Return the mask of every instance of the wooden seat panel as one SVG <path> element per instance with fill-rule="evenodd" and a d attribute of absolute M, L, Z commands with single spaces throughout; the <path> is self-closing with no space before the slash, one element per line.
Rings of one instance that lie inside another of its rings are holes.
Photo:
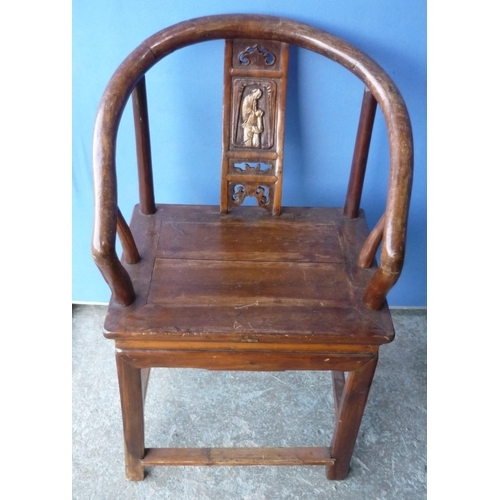
<path fill-rule="evenodd" d="M 339 267 L 331 264 L 302 262 L 269 262 L 207 260 L 156 259 L 153 274 L 153 278 L 147 303 L 162 304 L 173 307 L 187 305 L 210 306 L 230 306 L 241 309 L 268 305 L 301 306 L 316 307 L 346 305 L 349 301 L 348 295 L 349 283 L 340 281 L 343 277 Z"/>
<path fill-rule="evenodd" d="M 331 225 L 326 224 L 300 223 L 301 234 L 295 233 L 297 222 L 279 224 L 275 222 L 266 224 L 262 219 L 242 227 L 241 221 L 231 221 L 229 214 L 222 222 L 219 215 L 219 222 L 174 222 L 162 223 L 160 240 L 157 252 L 157 257 L 187 259 L 264 261 L 269 262 L 285 261 L 312 262 L 339 262 L 340 248 L 339 235 L 331 233 Z M 202 241 L 204 246 L 199 248 Z M 318 249 L 318 240 L 321 245 Z"/>
<path fill-rule="evenodd" d="M 354 260 L 369 232 L 363 214 L 356 219 L 346 219 L 339 208 L 284 208 L 281 216 L 273 217 L 256 207 L 239 207 L 229 216 L 219 214 L 218 207 L 159 205 L 155 215 L 143 215 L 136 207 L 130 227 L 138 244 L 142 262 L 127 266 L 139 299 L 132 305 L 124 308 L 111 306 L 105 326 L 108 338 L 125 339 L 138 336 L 144 341 L 149 335 L 156 340 L 191 341 L 199 336 L 214 341 L 254 341 L 264 342 L 381 344 L 392 340 L 392 324 L 389 313 L 371 311 L 362 306 L 362 293 L 376 269 L 360 269 Z M 156 242 L 152 249 L 146 242 Z"/>

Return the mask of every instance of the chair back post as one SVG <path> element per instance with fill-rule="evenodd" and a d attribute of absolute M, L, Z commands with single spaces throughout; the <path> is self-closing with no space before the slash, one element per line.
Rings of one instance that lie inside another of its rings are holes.
<path fill-rule="evenodd" d="M 350 175 L 344 211 L 344 215 L 350 218 L 357 218 L 358 216 L 367 162 L 374 121 L 376 111 L 377 103 L 369 89 L 365 88 L 363 96 L 362 105 L 357 134 Z"/>
<path fill-rule="evenodd" d="M 141 213 L 148 215 L 154 214 L 156 210 L 154 192 L 150 138 L 147 98 L 145 76 L 143 76 L 137 84 L 132 93 L 133 109 L 136 142 L 138 170 L 140 208 Z"/>
<path fill-rule="evenodd" d="M 117 221 L 117 194 L 115 157 L 117 130 L 127 100 L 139 81 L 150 68 L 165 56 L 185 46 L 208 40 L 240 38 L 260 38 L 293 44 L 320 54 L 340 64 L 362 80 L 380 107 L 385 119 L 388 132 L 390 149 L 390 168 L 388 194 L 386 205 L 380 266 L 374 275 L 365 293 L 364 303 L 368 308 L 376 309 L 382 306 L 386 295 L 399 276 L 403 263 L 413 164 L 413 148 L 411 127 L 406 106 L 396 86 L 383 69 L 368 56 L 343 40 L 313 27 L 291 20 L 270 16 L 238 14 L 227 14 L 200 18 L 182 22 L 158 32 L 146 40 L 120 65 L 107 86 L 99 107 L 94 134 L 95 220 L 93 238 L 93 254 L 97 264 L 113 292 L 113 298 L 125 306 L 133 301 L 134 293 L 130 278 L 118 259 L 115 249 Z"/>

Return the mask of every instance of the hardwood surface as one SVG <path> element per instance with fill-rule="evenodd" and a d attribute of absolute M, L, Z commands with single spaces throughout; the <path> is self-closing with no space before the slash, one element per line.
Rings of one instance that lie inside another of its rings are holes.
<path fill-rule="evenodd" d="M 340 343 L 377 345 L 391 341 L 393 337 L 392 321 L 386 305 L 381 311 L 369 311 L 362 303 L 363 291 L 376 269 L 362 269 L 357 266 L 357 255 L 368 233 L 363 213 L 356 219 L 345 218 L 341 209 L 284 208 L 280 217 L 273 217 L 257 207 L 239 207 L 227 215 L 219 215 L 218 207 L 158 205 L 155 216 L 144 216 L 137 207 L 133 215 L 131 227 L 142 260 L 135 265 L 124 264 L 132 280 L 138 299 L 126 308 L 112 301 L 105 325 L 106 337 L 119 340 L 143 339 L 182 341 L 196 340 L 280 343 Z"/>
<path fill-rule="evenodd" d="M 92 246 L 94 259 L 113 293 L 104 326 L 104 336 L 114 340 L 122 410 L 127 478 L 142 481 L 146 465 L 326 465 L 327 479 L 346 478 L 381 346 L 395 338 L 386 296 L 399 277 L 403 264 L 413 159 L 411 127 L 404 101 L 389 76 L 368 56 L 341 39 L 301 23 L 271 16 L 221 15 L 181 22 L 146 39 L 118 68 L 106 88 L 97 115 L 94 136 L 95 222 Z M 327 370 L 332 372 L 336 426 L 330 448 L 219 448 L 185 449 L 144 448 L 144 400 L 151 367 L 186 367 L 218 370 L 278 371 L 283 370 Z M 221 191 L 221 207 L 157 204 L 154 195 L 145 73 L 166 55 L 189 44 L 220 38 L 225 39 Z M 281 207 L 285 102 L 289 43 L 312 50 L 347 68 L 363 82 L 365 86 L 345 208 L 301 208 Z M 360 203 L 376 107 L 380 107 L 387 126 L 390 148 L 389 184 L 385 212 L 370 233 Z M 125 106 L 132 94 L 139 174 L 139 200 L 129 227 L 118 208 L 115 157 L 117 130 Z M 125 253 L 119 260 L 115 245 L 118 232 Z M 246 197 L 255 197 L 256 207 L 241 206 Z M 380 267 L 374 260 L 380 245 Z"/>
<path fill-rule="evenodd" d="M 226 213 L 242 203 L 247 196 L 254 196 L 258 201 L 259 205 L 275 215 L 279 215 L 281 208 L 286 91 L 288 67 L 289 49 L 288 44 L 270 40 L 250 39 L 226 40 L 225 47 L 224 88 L 222 154 L 221 200 L 220 205 L 221 213 Z M 246 113 L 241 104 L 251 99 L 254 93 L 253 111 L 247 106 Z M 250 135 L 256 140 L 255 145 L 245 129 L 258 132 Z M 253 121 L 242 117 L 243 113 L 247 117 L 253 115 Z M 260 163 L 252 165 L 253 159 Z"/>
<path fill-rule="evenodd" d="M 296 447 L 294 448 L 169 448 L 147 449 L 142 464 L 147 465 L 174 465 L 178 466 L 207 465 L 219 465 L 223 466 L 234 465 L 246 466 L 257 465 L 332 465 L 336 461 L 331 458 L 328 447 Z"/>
<path fill-rule="evenodd" d="M 343 66 L 361 80 L 376 101 L 384 117 L 388 132 L 390 151 L 389 183 L 381 245 L 380 265 L 366 287 L 363 302 L 369 309 L 378 309 L 383 306 L 387 294 L 399 277 L 403 264 L 413 164 L 413 150 L 411 126 L 406 106 L 395 84 L 379 65 L 368 56 L 345 41 L 333 35 L 296 21 L 270 16 L 231 14 L 205 17 L 180 23 L 159 32 L 147 39 L 125 59 L 108 83 L 99 107 L 94 132 L 95 221 L 92 247 L 94 259 L 111 289 L 115 300 L 124 305 L 130 305 L 135 300 L 135 293 L 128 275 L 119 261 L 115 247 L 117 220 L 117 188 L 115 158 L 117 129 L 124 109 L 129 97 L 148 70 L 168 54 L 190 44 L 217 39 L 260 39 L 293 44 L 316 52 Z M 355 175 L 357 187 L 361 183 L 362 161 L 353 163 L 360 173 Z M 346 200 L 346 206 L 355 206 L 358 188 L 354 186 L 351 199 Z M 363 138 L 355 156 L 361 158 L 367 153 Z M 362 128 L 362 136 L 368 139 L 368 118 Z M 145 130 L 138 135 L 145 137 Z M 141 139 L 140 149 L 145 144 Z"/>

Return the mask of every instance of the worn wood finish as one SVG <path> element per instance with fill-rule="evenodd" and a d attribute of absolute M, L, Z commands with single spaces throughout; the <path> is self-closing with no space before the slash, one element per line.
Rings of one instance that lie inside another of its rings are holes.
<path fill-rule="evenodd" d="M 366 403 L 377 363 L 378 357 L 375 356 L 356 370 L 349 373 L 342 392 L 334 434 L 331 446 L 331 456 L 335 459 L 335 463 L 331 466 L 327 467 L 327 475 L 328 479 L 343 479 L 347 477 L 351 459 Z"/>
<path fill-rule="evenodd" d="M 128 264 L 135 264 L 140 261 L 140 256 L 137 249 L 135 242 L 129 227 L 124 218 L 118 207 L 117 210 L 117 232 L 123 247 L 123 260 Z"/>
<path fill-rule="evenodd" d="M 366 353 L 337 353 L 332 349 L 318 352 L 310 351 L 261 350 L 222 350 L 210 349 L 210 344 L 206 350 L 198 350 L 178 349 L 174 350 L 164 349 L 119 349 L 120 355 L 135 367 L 200 368 L 210 370 L 277 371 L 293 370 L 314 370 L 318 371 L 333 370 L 351 371 L 357 369 L 373 356 Z"/>
<path fill-rule="evenodd" d="M 411 128 L 405 105 L 394 83 L 373 60 L 341 39 L 301 23 L 269 16 L 225 15 L 190 20 L 165 29 L 143 42 L 122 64 L 109 82 L 99 107 L 94 136 L 95 220 L 92 246 L 95 262 L 113 291 L 104 326 L 104 336 L 114 340 L 122 409 L 127 477 L 132 480 L 143 480 L 145 465 L 326 465 L 329 480 L 346 477 L 377 360 L 379 346 L 393 340 L 394 331 L 385 296 L 401 273 L 412 171 L 412 147 Z M 184 367 L 220 370 L 274 371 L 283 370 L 332 370 L 336 427 L 330 448 L 236 448 L 169 449 L 144 447 L 144 400 L 151 367 Z M 220 207 L 155 204 L 144 73 L 166 55 L 186 45 L 219 38 L 226 40 L 225 54 L 221 202 Z M 281 208 L 282 165 L 286 72 L 289 44 L 295 44 L 323 55 L 344 66 L 366 85 L 345 208 Z M 359 204 L 376 106 L 380 107 L 386 121 L 390 145 L 389 187 L 385 213 L 371 233 Z M 139 173 L 140 197 L 129 227 L 118 210 L 115 159 L 117 129 L 129 94 L 133 93 Z M 260 206 L 268 209 L 238 206 L 246 196 L 255 196 Z M 120 262 L 115 247 L 117 231 L 125 249 Z M 373 258 L 380 244 L 382 248 L 379 268 Z"/>
<path fill-rule="evenodd" d="M 155 205 L 150 138 L 148 110 L 145 76 L 143 76 L 138 82 L 132 94 L 133 109 L 135 130 L 137 155 L 139 180 L 139 193 L 141 212 L 148 215 L 154 214 L 156 210 Z"/>
<path fill-rule="evenodd" d="M 368 308 L 377 309 L 381 307 L 388 292 L 398 278 L 403 265 L 406 230 L 412 176 L 413 154 L 411 127 L 405 104 L 397 88 L 388 75 L 368 56 L 346 42 L 330 34 L 295 21 L 269 16 L 231 14 L 201 18 L 180 23 L 157 33 L 143 42 L 122 64 L 115 73 L 107 86 L 100 105 L 94 131 L 95 218 L 93 242 L 93 254 L 96 262 L 112 290 L 114 298 L 124 305 L 130 304 L 135 298 L 134 291 L 117 258 L 115 249 L 116 215 L 116 184 L 115 155 L 117 128 L 124 108 L 130 94 L 147 70 L 168 54 L 184 46 L 206 40 L 222 39 L 254 38 L 279 41 L 289 44 L 295 44 L 323 55 L 342 65 L 362 80 L 373 95 L 381 109 L 387 125 L 390 147 L 390 172 L 385 224 L 380 266 L 366 290 L 364 302 Z"/>
<path fill-rule="evenodd" d="M 383 235 L 385 219 L 385 214 L 383 214 L 365 241 L 359 255 L 358 262 L 359 267 L 367 269 L 373 265 L 377 249 L 382 239 Z"/>
<path fill-rule="evenodd" d="M 272 217 L 256 207 L 240 207 L 230 214 L 221 217 L 216 206 L 192 206 L 158 205 L 155 217 L 144 216 L 136 206 L 133 214 L 131 227 L 141 255 L 141 261 L 135 265 L 124 264 L 132 277 L 138 300 L 127 309 L 112 301 L 105 323 L 106 336 L 117 340 L 182 341 L 256 342 L 263 343 L 336 344 L 380 345 L 391 341 L 394 333 L 387 304 L 379 312 L 365 309 L 362 302 L 363 291 L 376 269 L 360 269 L 356 264 L 357 255 L 368 233 L 363 212 L 356 220 L 344 217 L 341 209 L 284 208 L 280 218 Z"/>
<path fill-rule="evenodd" d="M 213 466 L 250 466 L 261 465 L 282 466 L 293 465 L 297 466 L 314 465 L 332 465 L 336 461 L 330 457 L 329 447 L 265 448 L 242 448 L 159 448 L 147 449 L 142 464 L 147 465 L 196 466 L 200 465 Z"/>
<path fill-rule="evenodd" d="M 258 205 L 275 215 L 279 215 L 281 209 L 284 131 L 284 119 L 288 62 L 288 44 L 267 40 L 235 39 L 226 41 L 225 46 L 223 124 L 223 145 L 220 213 L 225 213 L 242 204 L 246 197 L 251 196 L 255 197 Z"/>
<path fill-rule="evenodd" d="M 358 216 L 362 191 L 367 163 L 370 144 L 377 104 L 376 100 L 373 96 L 369 89 L 365 89 L 363 97 L 362 106 L 352 163 L 344 213 L 347 217 L 354 218 Z"/>
<path fill-rule="evenodd" d="M 250 338 L 243 339 L 239 341 L 228 341 L 218 342 L 204 338 L 201 340 L 162 340 L 148 339 L 147 345 L 149 349 L 159 349 L 173 351 L 203 351 L 214 350 L 221 351 L 225 350 L 233 352 L 238 351 L 266 351 L 270 352 L 283 351 L 299 353 L 322 352 L 327 352 L 333 349 L 336 354 L 345 353 L 352 354 L 371 353 L 373 356 L 377 352 L 378 346 L 354 344 L 336 344 L 333 348 L 331 344 L 308 343 L 304 342 L 300 343 L 291 343 L 287 338 L 280 339 L 279 344 L 275 341 L 271 342 L 260 342 Z M 115 346 L 121 352 L 126 349 L 140 349 L 144 347 L 145 343 L 132 335 L 124 340 L 115 340 Z"/>
<path fill-rule="evenodd" d="M 116 358 L 122 413 L 125 454 L 126 475 L 129 480 L 142 480 L 144 477 L 144 467 L 141 462 L 144 455 L 144 426 L 143 399 L 141 370 L 135 367 L 117 353 Z"/>

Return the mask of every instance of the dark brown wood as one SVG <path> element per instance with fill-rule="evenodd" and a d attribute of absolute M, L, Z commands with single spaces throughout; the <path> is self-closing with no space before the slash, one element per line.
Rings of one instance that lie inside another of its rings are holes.
<path fill-rule="evenodd" d="M 357 219 L 344 218 L 342 209 L 286 208 L 278 219 L 255 207 L 242 207 L 226 216 L 220 216 L 217 207 L 159 205 L 155 217 L 145 216 L 135 208 L 131 224 L 142 258 L 139 264 L 128 266 L 139 300 L 129 309 L 112 302 L 105 322 L 106 336 L 117 340 L 138 339 L 154 341 L 203 340 L 226 342 L 240 342 L 250 338 L 258 342 L 347 344 L 378 345 L 391 341 L 394 335 L 391 318 L 386 305 L 381 311 L 368 311 L 362 303 L 363 292 L 377 268 L 361 269 L 357 266 L 357 256 L 369 232 L 362 212 Z"/>
<path fill-rule="evenodd" d="M 127 306 L 134 302 L 136 297 L 130 277 L 118 259 L 114 245 L 115 245 L 116 233 L 112 238 L 112 247 L 106 247 L 102 246 L 100 251 L 93 252 L 93 258 L 103 277 L 110 287 L 112 292 L 112 299 L 121 305 Z M 115 220 L 116 223 L 116 215 Z"/>
<path fill-rule="evenodd" d="M 336 344 L 333 348 L 330 344 L 308 343 L 304 342 L 300 343 L 292 343 L 287 338 L 278 343 L 274 340 L 273 342 L 256 342 L 252 339 L 242 340 L 238 342 L 234 341 L 225 341 L 221 342 L 203 339 L 198 341 L 194 340 L 187 341 L 183 340 L 158 340 L 148 339 L 147 346 L 151 349 L 159 349 L 173 351 L 206 351 L 209 350 L 238 352 L 245 351 L 262 351 L 271 352 L 282 351 L 298 353 L 323 352 L 328 352 L 332 350 L 337 354 L 343 353 L 356 356 L 362 353 L 370 353 L 372 356 L 377 353 L 378 346 L 363 345 L 355 344 Z M 125 340 L 116 340 L 115 345 L 122 353 L 126 349 L 134 350 L 143 348 L 145 343 L 139 339 L 132 337 Z M 172 351 L 171 356 L 177 355 Z"/>
<path fill-rule="evenodd" d="M 297 465 L 301 466 L 310 465 L 330 465 L 335 462 L 330 456 L 330 451 L 328 447 L 305 447 L 283 448 L 245 448 L 154 448 L 146 450 L 146 454 L 142 462 L 145 466 L 152 465 L 197 466 L 201 465 L 212 466 L 251 466 L 260 465 L 283 466 Z"/>
<path fill-rule="evenodd" d="M 140 256 L 137 249 L 135 242 L 129 227 L 124 218 L 120 210 L 118 208 L 117 213 L 117 229 L 118 235 L 122 244 L 124 255 L 124 259 L 127 264 L 135 264 L 140 261 Z"/>
<path fill-rule="evenodd" d="M 223 114 L 222 118 L 224 127 L 222 133 L 222 149 L 221 172 L 220 207 L 220 214 L 226 214 L 229 209 L 229 192 L 227 178 L 226 178 L 229 171 L 230 134 L 229 128 L 226 128 L 231 121 L 232 83 L 232 77 L 231 72 L 227 70 L 232 67 L 233 51 L 233 45 L 231 40 L 225 40 L 224 63 L 223 90 Z"/>
<path fill-rule="evenodd" d="M 369 89 L 365 88 L 354 152 L 344 212 L 347 217 L 354 218 L 358 216 L 367 162 L 374 121 L 377 106 L 377 102 Z"/>
<path fill-rule="evenodd" d="M 377 249 L 382 239 L 383 235 L 385 220 L 385 214 L 383 214 L 370 234 L 366 240 L 363 246 L 359 255 L 358 262 L 359 267 L 367 269 L 373 265 Z"/>
<path fill-rule="evenodd" d="M 144 431 L 143 398 L 142 389 L 141 370 L 133 366 L 117 352 L 116 359 L 122 411 L 124 437 L 126 473 L 127 478 L 131 480 L 140 480 L 144 479 L 144 467 L 141 461 L 144 456 Z"/>
<path fill-rule="evenodd" d="M 343 40 L 322 31 L 288 19 L 254 15 L 220 15 L 187 21 L 163 30 L 144 41 L 118 68 L 106 88 L 98 112 L 94 133 L 95 216 L 92 251 L 96 263 L 113 292 L 104 324 L 104 336 L 114 340 L 122 409 L 127 478 L 141 481 L 146 465 L 327 465 L 328 479 L 346 478 L 377 360 L 379 346 L 394 339 L 393 325 L 385 297 L 400 275 L 403 262 L 413 158 L 411 128 L 405 104 L 392 80 L 372 59 Z M 281 370 L 332 370 L 336 427 L 330 448 L 144 449 L 144 400 L 151 367 L 187 367 L 214 370 L 276 371 Z M 154 199 L 144 74 L 163 57 L 187 45 L 212 39 L 226 39 L 224 82 L 221 206 L 156 205 Z M 286 70 L 290 43 L 328 57 L 356 75 L 366 85 L 345 208 L 281 208 L 281 194 Z M 387 125 L 390 148 L 389 186 L 385 214 L 370 234 L 359 203 L 376 105 L 380 106 Z M 128 227 L 118 208 L 115 157 L 117 131 L 124 107 L 133 93 L 139 169 L 140 199 Z M 250 109 L 266 123 L 262 128 L 256 120 L 254 132 L 240 117 Z M 277 218 L 256 207 L 238 207 L 246 196 L 253 196 Z M 115 249 L 117 231 L 125 252 L 120 262 Z M 381 244 L 380 267 L 373 259 Z"/>
<path fill-rule="evenodd" d="M 112 290 L 114 298 L 124 305 L 129 305 L 135 296 L 114 251 L 116 226 L 116 185 L 115 154 L 117 127 L 129 95 L 147 70 L 166 55 L 181 47 L 204 40 L 222 39 L 254 38 L 295 44 L 323 55 L 342 65 L 362 80 L 378 102 L 387 124 L 390 147 L 390 171 L 384 235 L 379 272 L 374 275 L 366 291 L 364 301 L 367 308 L 378 309 L 383 305 L 386 295 L 397 279 L 402 269 L 412 175 L 413 153 L 411 127 L 405 104 L 397 88 L 387 74 L 368 56 L 339 38 L 301 23 L 271 16 L 235 15 L 211 16 L 183 22 L 159 32 L 143 42 L 120 66 L 106 88 L 98 112 L 94 134 L 95 219 L 93 246 L 94 259 Z"/>
<path fill-rule="evenodd" d="M 327 478 L 332 480 L 335 479 L 343 479 L 347 476 L 351 459 L 366 403 L 377 363 L 377 356 L 376 356 L 356 370 L 349 374 L 345 383 L 340 403 L 340 407 L 331 446 L 331 456 L 335 459 L 335 463 L 331 466 L 327 467 Z"/>
<path fill-rule="evenodd" d="M 293 352 L 280 350 L 267 351 L 262 349 L 254 351 L 248 350 L 217 350 L 213 349 L 199 350 L 178 350 L 157 349 L 144 351 L 148 346 L 143 346 L 143 349 L 121 349 L 121 353 L 133 366 L 140 367 L 199 368 L 210 370 L 276 371 L 292 370 L 339 370 L 348 371 L 357 369 L 374 355 L 366 353 L 337 353 L 332 349 L 320 352 L 308 351 Z"/>
<path fill-rule="evenodd" d="M 386 296 L 388 292 L 394 285 L 398 279 L 399 275 L 399 271 L 393 271 L 380 267 L 376 272 L 365 290 L 363 297 L 363 302 L 366 306 L 368 308 L 375 310 L 379 309 L 385 302 Z"/>
<path fill-rule="evenodd" d="M 140 207 L 142 213 L 150 215 L 156 211 L 154 194 L 152 164 L 150 139 L 148 109 L 145 77 L 143 76 L 137 84 L 132 94 L 133 109 L 135 130 L 137 155 L 138 167 Z"/>

